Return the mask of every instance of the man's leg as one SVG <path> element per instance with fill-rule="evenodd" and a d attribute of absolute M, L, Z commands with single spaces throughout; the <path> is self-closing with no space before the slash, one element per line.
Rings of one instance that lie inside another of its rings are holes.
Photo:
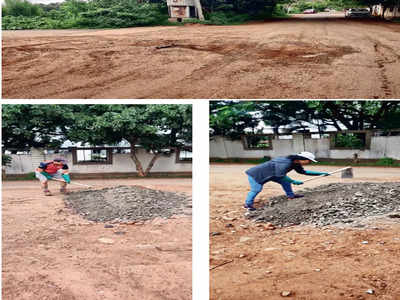
<path fill-rule="evenodd" d="M 36 178 L 40 180 L 42 189 L 45 195 L 47 196 L 51 196 L 51 193 L 48 188 L 48 180 L 44 175 L 39 172 L 35 172 L 35 174 Z"/>
<path fill-rule="evenodd" d="M 67 194 L 67 188 L 66 190 L 67 184 L 65 181 L 60 181 L 60 192 L 65 194 L 66 192 Z M 58 170 L 56 174 L 55 173 L 54 178 L 62 180 L 64 180 L 63 176 L 62 178 L 62 174 L 63 174 L 61 170 Z"/>
<path fill-rule="evenodd" d="M 280 184 L 284 190 L 288 198 L 295 198 L 295 195 L 292 189 L 292 187 L 291 183 L 287 181 L 280 178 L 275 178 L 270 181 L 273 181 Z"/>
<path fill-rule="evenodd" d="M 245 202 L 245 206 L 252 207 L 254 202 L 255 197 L 261 192 L 263 185 L 262 185 L 258 183 L 250 176 L 248 176 L 248 178 L 251 190 L 250 191 L 248 194 Z"/>

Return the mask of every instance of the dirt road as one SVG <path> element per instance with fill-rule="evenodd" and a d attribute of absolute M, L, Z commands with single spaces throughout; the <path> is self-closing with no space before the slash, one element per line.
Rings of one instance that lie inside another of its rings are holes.
<path fill-rule="evenodd" d="M 200 25 L 171 27 L 136 28 L 113 30 L 21 31 L 15 32 L 3 31 L 3 98 L 203 98 L 207 99 L 224 98 L 244 98 L 248 99 L 265 98 L 355 98 L 359 99 L 386 98 L 400 98 L 400 24 L 369 21 L 346 20 L 342 18 L 324 18 L 312 17 L 298 18 L 237 26 L 204 26 Z"/>
<path fill-rule="evenodd" d="M 211 227 L 209 231 L 220 234 L 211 236 L 210 257 L 210 266 L 216 268 L 210 271 L 211 289 L 211 299 L 223 300 L 256 299 L 282 299 L 281 294 L 284 290 L 292 293 L 290 299 L 304 299 L 311 300 L 328 299 L 332 300 L 355 299 L 400 299 L 400 289 L 398 283 L 400 276 L 400 265 L 398 259 L 400 252 L 400 224 L 398 219 L 373 218 L 365 220 L 365 228 L 328 226 L 320 229 L 309 226 L 296 226 L 272 230 L 268 230 L 244 218 L 244 211 L 241 207 L 248 190 L 247 178 L 243 172 L 251 165 L 217 165 L 211 165 L 210 188 L 210 198 L 211 208 L 210 213 Z M 364 182 L 368 181 L 383 182 L 400 182 L 400 172 L 398 168 L 354 168 L 354 179 L 341 179 L 339 174 L 319 180 L 312 181 L 306 186 L 311 187 L 332 182 Z M 255 206 L 260 206 L 272 196 L 282 195 L 282 188 L 277 184 L 268 182 L 257 199 Z M 306 169 L 331 171 L 336 167 L 317 166 Z M 307 178 L 292 171 L 289 176 L 296 179 Z M 374 294 L 368 294 L 367 290 L 372 290 Z"/>
<path fill-rule="evenodd" d="M 114 228 L 105 228 L 103 223 L 91 223 L 72 213 L 65 206 L 55 184 L 49 186 L 55 195 L 51 197 L 44 197 L 39 191 L 37 182 L 29 181 L 3 181 L 3 291 L 2 295 L 4 300 L 63 299 L 91 299 L 95 300 L 106 299 L 180 299 L 184 300 L 191 299 L 191 217 L 178 217 L 168 220 L 156 219 L 141 225 L 123 225 L 113 224 Z M 123 180 L 110 180 L 82 181 L 88 184 L 96 184 L 97 187 L 138 184 L 150 188 L 191 194 L 191 179 L 171 179 Z M 110 244 L 100 242 L 100 238 L 110 239 L 114 242 Z"/>

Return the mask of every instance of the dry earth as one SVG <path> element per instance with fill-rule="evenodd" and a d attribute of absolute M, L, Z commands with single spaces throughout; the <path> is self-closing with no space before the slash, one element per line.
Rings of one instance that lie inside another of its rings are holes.
<path fill-rule="evenodd" d="M 339 14 L 310 16 L 237 26 L 194 26 L 135 28 L 113 30 L 3 31 L 3 98 L 195 98 L 242 98 L 246 99 L 265 98 L 355 98 L 359 99 L 386 98 L 400 98 L 400 24 L 372 21 L 346 20 Z"/>
<path fill-rule="evenodd" d="M 180 299 L 184 300 L 191 299 L 192 248 L 191 243 L 191 218 L 187 216 L 179 216 L 166 220 L 160 218 L 140 224 L 127 225 L 113 224 L 113 228 L 105 228 L 105 223 L 93 223 L 73 214 L 70 209 L 66 208 L 61 195 L 57 192 L 58 186 L 54 183 L 49 186 L 55 195 L 51 197 L 42 196 L 38 182 L 28 181 L 5 181 L 3 185 L 3 286 L 2 299 L 9 300 L 64 299 L 62 300 L 85 299 L 97 300 L 104 299 Z M 148 188 L 176 192 L 182 192 L 191 195 L 191 179 L 157 179 L 135 180 L 123 179 L 119 180 L 79 180 L 99 188 L 121 185 L 140 185 Z"/>
<path fill-rule="evenodd" d="M 289 299 L 305 299 L 309 300 L 330 299 L 388 299 L 395 300 L 400 299 L 400 264 L 398 258 L 400 254 L 400 225 L 398 219 L 391 219 L 370 217 L 365 219 L 363 228 L 358 228 L 350 225 L 332 226 L 317 228 L 310 226 L 295 226 L 270 230 L 268 226 L 264 227 L 244 218 L 245 211 L 241 208 L 248 190 L 247 176 L 242 172 L 252 166 L 248 165 L 236 165 L 215 164 L 211 166 L 210 183 L 210 231 L 220 235 L 211 235 L 210 256 L 210 268 L 211 298 L 220 300 L 259 299 L 282 299 L 281 292 L 290 291 Z M 400 182 L 400 168 L 378 168 L 360 167 L 354 169 L 354 179 L 341 179 L 339 174 L 309 182 L 306 186 L 311 187 L 329 183 L 346 182 Z M 268 183 L 258 197 L 255 206 L 261 207 L 271 197 L 283 194 L 280 186 L 274 183 Z M 311 166 L 306 169 L 332 171 L 336 167 L 318 166 Z M 293 172 L 289 176 L 297 179 L 306 177 Z M 372 290 L 374 294 L 368 294 L 367 290 Z"/>

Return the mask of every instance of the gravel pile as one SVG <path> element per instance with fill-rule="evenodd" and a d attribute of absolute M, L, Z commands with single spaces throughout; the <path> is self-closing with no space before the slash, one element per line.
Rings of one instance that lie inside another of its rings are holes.
<path fill-rule="evenodd" d="M 134 186 L 117 186 L 119 187 L 106 188 L 99 190 L 94 190 L 73 192 L 66 196 L 64 200 L 68 206 L 88 220 L 100 222 L 108 222 L 112 221 L 119 222 L 124 222 L 141 221 L 153 219 L 157 217 L 168 218 L 174 215 L 181 215 L 183 214 L 190 215 L 192 206 L 191 198 L 186 195 Z"/>
<path fill-rule="evenodd" d="M 338 223 L 352 223 L 357 218 L 367 217 L 379 215 L 383 215 L 391 213 L 393 218 L 400 217 L 400 183 L 337 183 L 324 185 L 298 192 L 300 194 L 304 194 L 305 197 L 291 200 L 288 200 L 286 196 L 282 196 L 271 198 L 267 205 L 255 211 L 245 214 L 249 218 L 261 222 L 269 222 L 275 225 L 280 225 L 285 226 L 303 224 L 314 224 L 318 226 L 323 226 Z"/>

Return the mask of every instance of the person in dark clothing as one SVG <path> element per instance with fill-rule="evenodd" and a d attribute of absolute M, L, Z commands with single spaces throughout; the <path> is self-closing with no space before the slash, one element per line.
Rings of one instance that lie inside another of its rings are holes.
<path fill-rule="evenodd" d="M 312 176 L 329 175 L 329 173 L 324 172 L 308 171 L 304 170 L 303 165 L 306 165 L 312 162 L 316 162 L 314 154 L 307 152 L 301 152 L 301 153 L 284 157 L 277 157 L 267 162 L 251 168 L 246 171 L 251 189 L 247 196 L 244 207 L 249 210 L 255 210 L 253 205 L 255 197 L 261 192 L 264 184 L 270 181 L 281 184 L 288 198 L 291 199 L 302 197 L 304 195 L 298 195 L 293 192 L 291 184 L 300 185 L 304 183 L 302 181 L 294 180 L 288 177 L 287 173 L 294 169 L 298 173 Z"/>
<path fill-rule="evenodd" d="M 41 162 L 38 167 L 35 171 L 36 178 L 40 180 L 44 194 L 47 196 L 51 196 L 52 195 L 48 188 L 48 181 L 54 178 L 59 180 L 61 184 L 60 191 L 62 193 L 67 193 L 66 187 L 67 183 L 71 182 L 69 174 L 69 169 L 67 164 L 65 160 L 61 158 L 56 158 L 51 161 Z"/>

